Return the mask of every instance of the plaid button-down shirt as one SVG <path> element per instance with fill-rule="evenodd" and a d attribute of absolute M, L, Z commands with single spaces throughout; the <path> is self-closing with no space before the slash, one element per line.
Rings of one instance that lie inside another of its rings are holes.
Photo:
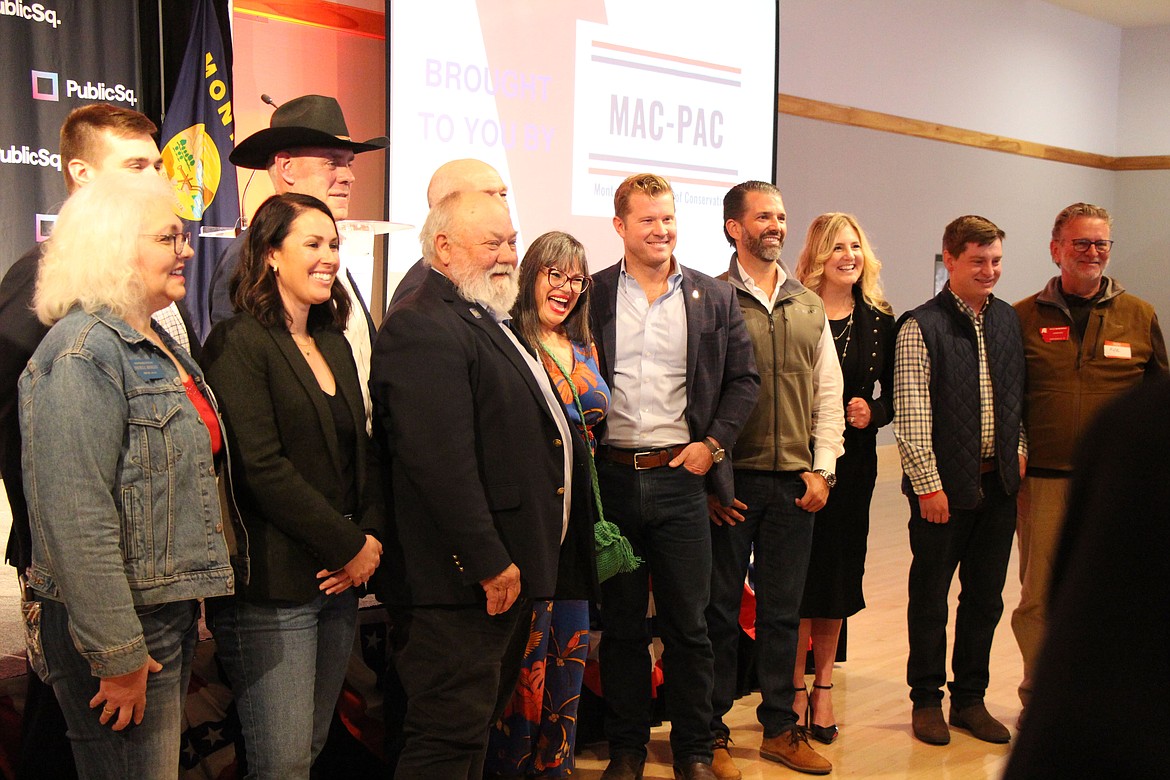
<path fill-rule="evenodd" d="M 930 392 L 931 366 L 930 356 L 917 321 L 911 317 L 902 326 L 896 339 L 894 390 L 896 414 L 893 425 L 903 469 L 916 495 L 932 493 L 943 489 L 933 449 L 933 417 Z M 950 292 L 958 307 L 974 324 L 977 342 L 979 395 L 980 399 L 980 454 L 983 459 L 995 457 L 995 433 L 994 394 L 986 352 L 983 313 L 987 304 L 977 313 L 956 295 Z M 1021 424 L 1019 450 L 1020 458 L 1027 458 L 1027 445 L 1025 432 Z"/>

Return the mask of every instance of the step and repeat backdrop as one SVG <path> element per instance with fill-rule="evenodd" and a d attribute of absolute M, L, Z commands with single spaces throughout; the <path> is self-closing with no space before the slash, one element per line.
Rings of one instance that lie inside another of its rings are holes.
<path fill-rule="evenodd" d="M 0 101 L 0 204 L 0 275 L 34 244 L 49 237 L 58 208 L 64 199 L 63 166 L 58 147 L 60 125 L 69 112 L 80 105 L 101 101 L 140 110 L 140 81 L 136 0 L 104 0 L 100 4 L 83 0 L 46 0 L 42 2 L 0 0 Z"/>

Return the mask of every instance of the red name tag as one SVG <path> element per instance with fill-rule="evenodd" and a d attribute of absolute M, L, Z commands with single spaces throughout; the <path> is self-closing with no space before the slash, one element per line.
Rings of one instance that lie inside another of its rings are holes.
<path fill-rule="evenodd" d="M 1040 328 L 1040 334 L 1044 342 L 1047 343 L 1062 341 L 1068 341 L 1070 336 L 1070 326 L 1061 326 L 1059 327 L 1044 327 Z"/>

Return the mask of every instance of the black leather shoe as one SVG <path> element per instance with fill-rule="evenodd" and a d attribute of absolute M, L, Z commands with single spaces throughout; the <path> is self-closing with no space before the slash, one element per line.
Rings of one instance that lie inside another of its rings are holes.
<path fill-rule="evenodd" d="M 643 756 L 626 752 L 613 755 L 607 767 L 601 776 L 601 780 L 643 780 L 643 775 L 645 760 Z"/>
<path fill-rule="evenodd" d="M 710 764 L 704 763 L 700 761 L 681 764 L 675 763 L 673 768 L 675 780 L 718 780 Z"/>

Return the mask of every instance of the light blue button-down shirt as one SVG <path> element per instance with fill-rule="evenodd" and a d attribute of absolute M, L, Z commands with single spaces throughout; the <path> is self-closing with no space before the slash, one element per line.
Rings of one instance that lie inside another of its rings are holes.
<path fill-rule="evenodd" d="M 639 449 L 666 447 L 691 442 L 691 437 L 686 420 L 687 322 L 681 268 L 672 257 L 674 267 L 669 277 L 666 292 L 651 303 L 635 278 L 627 273 L 623 258 L 616 296 L 616 347 L 612 401 L 607 419 L 606 444 L 622 448 Z"/>

